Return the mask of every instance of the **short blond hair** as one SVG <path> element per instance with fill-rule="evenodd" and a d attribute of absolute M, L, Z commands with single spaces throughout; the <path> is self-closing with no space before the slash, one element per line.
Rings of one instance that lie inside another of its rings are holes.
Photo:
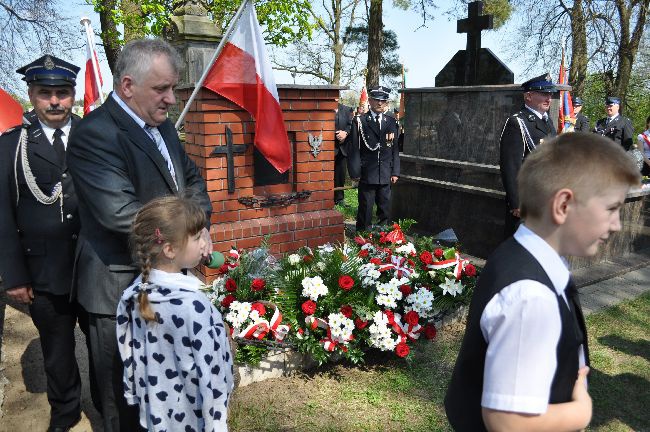
<path fill-rule="evenodd" d="M 520 200 L 521 217 L 541 217 L 550 200 L 557 191 L 564 188 L 572 190 L 578 200 L 587 200 L 615 184 L 626 184 L 630 186 L 640 185 L 641 177 L 639 170 L 631 157 L 624 151 L 622 147 L 611 140 L 596 134 L 576 132 L 563 134 L 540 145 L 524 161 L 517 178 Z"/>

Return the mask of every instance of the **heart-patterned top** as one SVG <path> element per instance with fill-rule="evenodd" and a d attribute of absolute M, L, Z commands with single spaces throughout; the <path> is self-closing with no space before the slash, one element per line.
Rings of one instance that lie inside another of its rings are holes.
<path fill-rule="evenodd" d="M 147 283 L 143 284 L 140 276 L 124 291 L 117 310 L 117 333 L 119 350 L 124 366 L 123 381 L 126 401 L 131 405 L 139 404 L 140 424 L 149 431 L 226 431 L 227 403 L 233 388 L 233 360 L 221 315 L 200 290 L 201 282 L 193 276 L 187 276 L 180 273 L 168 273 L 153 269 Z M 146 291 L 158 322 L 146 322 L 140 314 L 137 297 L 142 290 Z"/>

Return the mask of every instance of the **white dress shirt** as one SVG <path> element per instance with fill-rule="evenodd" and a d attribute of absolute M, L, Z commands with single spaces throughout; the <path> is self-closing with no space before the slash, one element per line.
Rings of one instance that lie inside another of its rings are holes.
<path fill-rule="evenodd" d="M 488 344 L 484 369 L 483 391 L 481 405 L 494 410 L 533 414 L 541 414 L 546 412 L 549 400 L 552 381 L 557 366 L 556 351 L 561 332 L 561 316 L 558 308 L 557 295 L 561 295 L 566 300 L 564 292 L 570 277 L 566 261 L 546 242 L 522 223 L 513 237 L 539 262 L 551 281 L 553 290 L 537 281 L 529 280 L 519 280 L 504 288 L 489 301 L 481 315 L 480 326 L 484 337 Z M 585 365 L 584 353 L 580 350 L 580 366 Z"/>
<path fill-rule="evenodd" d="M 54 137 L 53 136 L 57 128 L 52 128 L 48 126 L 39 120 L 40 126 L 50 143 L 53 144 Z M 71 119 L 69 119 L 67 123 L 63 127 L 59 128 L 64 133 L 60 136 L 66 150 L 71 127 Z"/>

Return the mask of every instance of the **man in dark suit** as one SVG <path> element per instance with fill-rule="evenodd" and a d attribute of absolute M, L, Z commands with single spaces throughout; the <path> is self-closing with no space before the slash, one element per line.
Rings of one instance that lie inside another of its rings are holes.
<path fill-rule="evenodd" d="M 529 80 L 522 84 L 524 103 L 522 109 L 508 118 L 505 123 L 500 137 L 500 172 L 506 196 L 506 215 L 504 229 L 504 234 L 506 238 L 514 234 L 520 221 L 519 201 L 517 187 L 517 175 L 525 157 L 546 139 L 557 135 L 555 127 L 548 114 L 550 108 L 552 93 L 558 92 L 548 73 Z"/>
<path fill-rule="evenodd" d="M 620 98 L 613 96 L 608 96 L 605 101 L 605 105 L 607 117 L 600 119 L 597 123 L 594 132 L 598 133 L 611 139 L 623 147 L 626 151 L 630 149 L 634 141 L 634 132 L 632 123 L 630 119 L 620 115 Z"/>
<path fill-rule="evenodd" d="M 47 382 L 47 396 L 51 407 L 49 431 L 66 431 L 79 421 L 81 412 L 80 399 L 81 382 L 75 354 L 74 330 L 77 322 L 77 305 L 70 302 L 74 256 L 79 226 L 77 199 L 66 162 L 66 147 L 70 133 L 76 128 L 79 118 L 71 114 L 75 94 L 74 85 L 79 68 L 51 55 L 46 55 L 17 70 L 28 84 L 28 95 L 34 110 L 25 115 L 25 124 L 0 136 L 0 222 L 0 270 L 7 296 L 15 301 L 28 304 L 33 322 L 39 333 Z"/>
<path fill-rule="evenodd" d="M 140 271 L 133 266 L 127 240 L 130 228 L 136 213 L 145 203 L 157 197 L 192 191 L 209 217 L 212 210 L 205 183 L 196 166 L 185 153 L 172 123 L 167 118 L 168 107 L 176 102 L 173 89 L 177 82 L 181 63 L 179 56 L 169 44 L 159 39 L 133 40 L 122 49 L 114 73 L 114 92 L 109 95 L 105 103 L 82 120 L 71 138 L 69 161 L 79 199 L 79 210 L 82 224 L 77 251 L 75 281 L 78 301 L 88 315 L 91 352 L 90 359 L 93 363 L 100 392 L 104 431 L 139 431 L 137 408 L 128 407 L 124 399 L 122 381 L 123 367 L 117 348 L 115 315 L 118 301 L 123 291 Z"/>
<path fill-rule="evenodd" d="M 573 102 L 574 113 L 576 120 L 574 131 L 579 132 L 588 132 L 591 130 L 588 118 L 583 114 L 581 112 L 583 105 L 583 100 L 579 97 L 574 97 L 572 102 Z"/>
<path fill-rule="evenodd" d="M 356 226 L 357 231 L 365 231 L 371 226 L 373 205 L 377 203 L 377 211 L 378 223 L 381 225 L 390 223 L 390 207 L 391 185 L 398 181 L 400 170 L 400 163 L 398 145 L 398 130 L 397 123 L 394 117 L 387 115 L 388 103 L 390 88 L 378 86 L 371 89 L 369 93 L 370 110 L 362 115 L 355 117 L 352 128 L 350 145 L 348 153 L 348 168 L 351 179 L 359 181 L 358 194 L 358 208 Z"/>
<path fill-rule="evenodd" d="M 334 184 L 335 187 L 341 187 L 345 186 L 347 158 L 347 150 L 353 117 L 352 108 L 339 103 L 336 113 L 335 120 L 335 153 Z M 335 204 L 342 204 L 344 197 L 344 190 L 337 190 L 334 194 L 334 198 Z"/>

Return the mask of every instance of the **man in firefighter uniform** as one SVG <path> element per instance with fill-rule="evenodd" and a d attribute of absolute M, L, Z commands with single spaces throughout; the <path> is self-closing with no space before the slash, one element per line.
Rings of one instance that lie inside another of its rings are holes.
<path fill-rule="evenodd" d="M 394 117 L 387 115 L 388 103 L 390 89 L 383 86 L 370 88 L 369 97 L 370 110 L 364 114 L 356 116 L 351 131 L 351 143 L 348 153 L 348 168 L 351 179 L 359 181 L 358 192 L 358 208 L 356 226 L 357 231 L 367 230 L 371 226 L 373 205 L 377 203 L 377 218 L 380 225 L 391 223 L 390 209 L 391 185 L 398 181 L 400 170 L 400 165 L 398 143 L 398 126 Z"/>
<path fill-rule="evenodd" d="M 66 147 L 71 130 L 75 128 L 79 118 L 71 113 L 75 95 L 75 83 L 78 67 L 50 55 L 46 55 L 17 70 L 28 85 L 28 95 L 34 110 L 26 114 L 24 124 L 0 136 L 0 255 L 0 273 L 4 281 L 3 287 L 8 297 L 16 302 L 28 304 L 32 319 L 39 333 L 47 382 L 47 395 L 51 410 L 48 432 L 66 432 L 79 421 L 81 412 L 80 399 L 81 382 L 75 354 L 75 342 L 74 331 L 77 321 L 76 303 L 69 300 L 79 222 L 77 211 L 77 200 L 66 164 Z"/>

